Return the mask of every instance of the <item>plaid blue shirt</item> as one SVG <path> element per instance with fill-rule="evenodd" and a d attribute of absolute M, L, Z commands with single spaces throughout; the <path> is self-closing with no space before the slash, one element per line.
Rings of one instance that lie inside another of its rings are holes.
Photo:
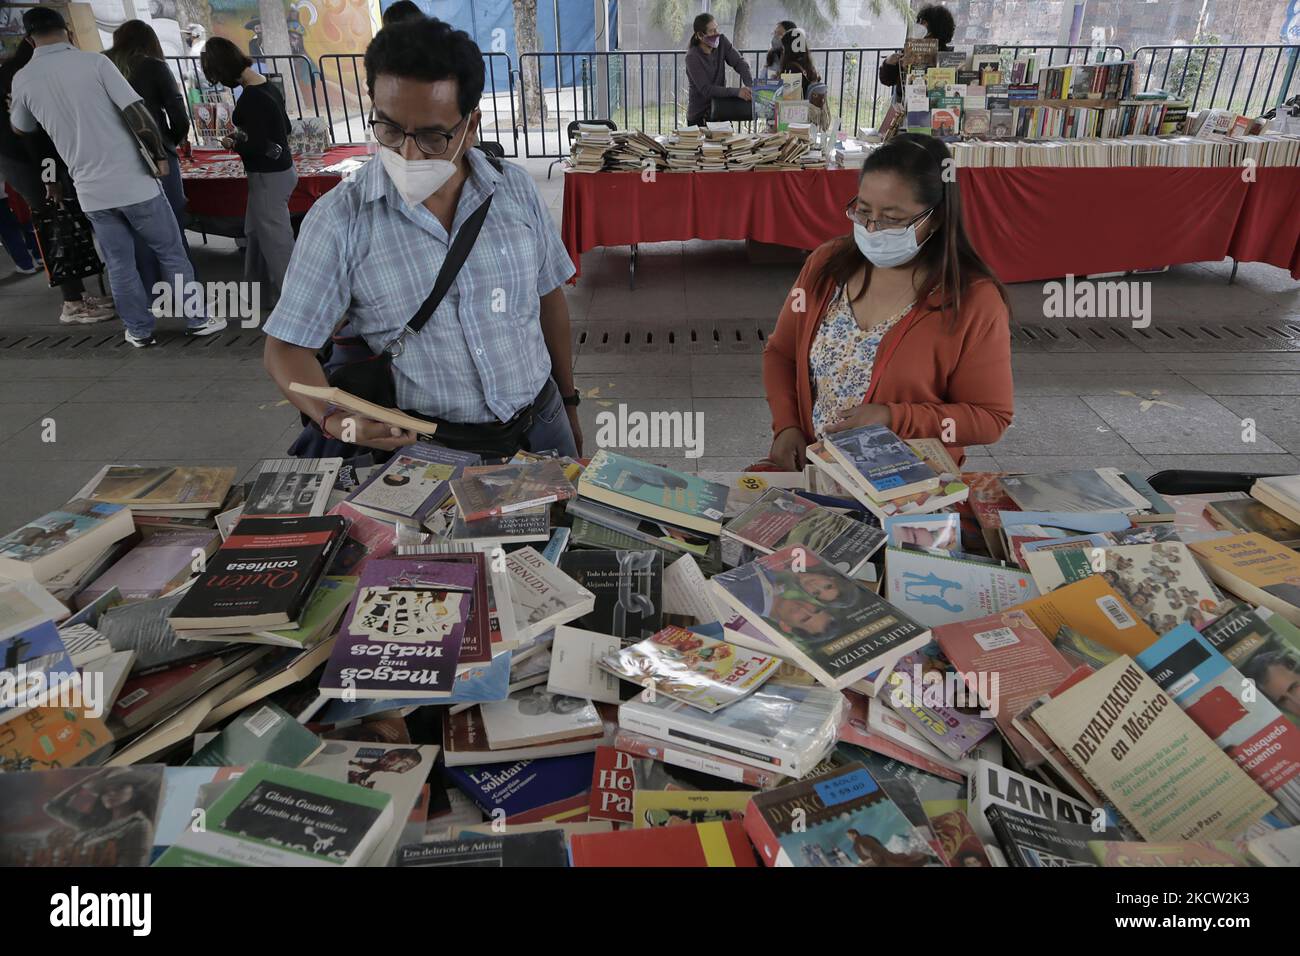
<path fill-rule="evenodd" d="M 398 404 L 403 408 L 454 422 L 473 423 L 507 420 L 532 403 L 550 375 L 551 364 L 540 324 L 540 297 L 562 285 L 576 270 L 528 172 L 507 162 L 499 174 L 479 149 L 468 150 L 471 172 L 464 184 L 452 225 L 455 234 L 490 193 L 494 199 L 475 245 L 452 287 L 419 335 L 407 335 L 394 365 Z M 303 222 L 280 299 L 265 327 L 266 334 L 297 346 L 320 349 L 344 317 L 376 354 L 396 336 L 428 295 L 452 241 L 443 226 L 427 208 L 405 203 L 377 158 L 316 201 Z"/>

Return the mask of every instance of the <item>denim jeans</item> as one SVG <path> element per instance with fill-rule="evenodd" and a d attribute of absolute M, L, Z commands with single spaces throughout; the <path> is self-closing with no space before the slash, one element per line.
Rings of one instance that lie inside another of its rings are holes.
<path fill-rule="evenodd" d="M 559 455 L 576 458 L 577 452 L 575 438 L 558 387 L 552 378 L 548 380 L 543 397 L 535 414 L 533 425 L 525 434 L 525 443 L 527 450 L 537 452 L 556 450 Z"/>
<path fill-rule="evenodd" d="M 35 244 L 31 225 L 19 223 L 2 192 L 0 192 L 0 242 L 18 267 L 30 270 L 35 266 L 32 251 Z"/>
<path fill-rule="evenodd" d="M 184 192 L 180 165 L 174 153 L 169 159 L 169 174 L 160 181 L 169 204 L 175 216 L 186 256 L 190 257 L 190 251 L 185 234 L 184 226 L 186 219 L 186 197 Z M 162 279 L 162 275 L 158 260 L 142 236 L 136 234 L 135 239 L 135 257 L 137 269 L 141 277 L 146 292 L 150 294 L 156 283 Z"/>
<path fill-rule="evenodd" d="M 153 289 L 146 289 L 135 263 L 135 237 L 140 236 L 157 258 L 162 270 L 163 280 L 174 284 L 176 275 L 184 285 L 193 282 L 195 274 L 184 248 L 174 213 L 162 190 L 152 199 L 126 206 L 86 212 L 103 254 L 111 285 L 116 309 L 131 335 L 147 338 L 154 330 L 155 318 L 151 310 Z M 181 300 L 189 327 L 203 325 L 205 307 L 198 296 L 182 295 Z"/>

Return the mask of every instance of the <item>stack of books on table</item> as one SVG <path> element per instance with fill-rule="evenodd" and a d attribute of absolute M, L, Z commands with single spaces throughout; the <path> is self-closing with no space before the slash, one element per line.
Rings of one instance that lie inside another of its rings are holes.
<path fill-rule="evenodd" d="M 1300 814 L 1300 717 L 1291 691 L 1300 669 L 1300 475 L 1260 479 L 1248 494 L 1160 496 L 1141 476 L 1106 467 L 1037 474 L 959 472 L 941 444 L 870 427 L 838 433 L 812 449 L 806 473 L 693 473 L 603 449 L 584 462 L 531 453 L 488 463 L 423 442 L 362 470 L 331 460 L 262 462 L 241 480 L 224 468 L 108 468 L 71 501 L 0 538 L 0 805 L 25 811 L 0 814 L 0 864 L 12 865 L 779 866 L 1281 865 L 1296 862 Z M 107 824 L 91 809 L 130 787 L 131 813 Z M 303 812 L 263 813 L 271 792 Z M 206 832 L 188 825 L 202 808 Z"/>
<path fill-rule="evenodd" d="M 580 124 L 576 132 L 571 151 L 571 168 L 577 172 L 597 172 L 605 167 L 607 152 L 614 146 L 614 133 L 604 124 Z"/>

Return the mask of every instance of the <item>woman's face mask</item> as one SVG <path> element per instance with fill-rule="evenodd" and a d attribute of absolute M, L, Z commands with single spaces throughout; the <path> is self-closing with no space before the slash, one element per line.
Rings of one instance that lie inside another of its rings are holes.
<path fill-rule="evenodd" d="M 876 268 L 891 268 L 905 264 L 915 258 L 921 246 L 930 236 L 918 243 L 917 236 L 918 227 L 929 218 L 929 211 L 919 221 L 899 229 L 869 231 L 865 225 L 855 222 L 853 229 L 855 242 L 861 252 Z"/>
<path fill-rule="evenodd" d="M 910 38 L 915 39 L 924 39 L 928 34 L 928 28 L 925 24 L 917 22 L 911 25 L 909 33 Z"/>
<path fill-rule="evenodd" d="M 715 34 L 711 36 L 704 36 L 702 39 L 705 44 L 712 48 L 717 48 L 719 45 L 722 38 L 722 34 Z"/>

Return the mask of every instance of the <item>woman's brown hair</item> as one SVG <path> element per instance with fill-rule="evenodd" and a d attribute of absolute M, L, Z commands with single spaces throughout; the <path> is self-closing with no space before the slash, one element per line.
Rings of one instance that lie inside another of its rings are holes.
<path fill-rule="evenodd" d="M 1010 304 L 1006 290 L 971 244 L 962 219 L 960 193 L 950 152 L 940 139 L 926 135 L 900 134 L 868 155 L 858 182 L 872 172 L 892 172 L 908 183 L 918 204 L 931 210 L 932 233 L 921 245 L 913 267 L 922 271 L 922 289 L 938 292 L 941 311 L 951 326 L 956 324 L 964 295 L 975 280 L 986 279 L 994 283 L 1009 311 Z M 838 246 L 825 262 L 819 279 L 831 279 L 842 286 L 865 264 L 868 284 L 872 267 L 850 235 L 838 240 Z"/>
<path fill-rule="evenodd" d="M 126 79 L 130 80 L 132 73 L 141 60 L 148 58 L 164 60 L 164 52 L 154 28 L 140 19 L 132 19 L 121 24 L 112 34 L 113 44 L 106 54 Z"/>
<path fill-rule="evenodd" d="M 207 40 L 200 57 L 201 66 L 208 81 L 230 88 L 239 84 L 242 71 L 253 66 L 253 61 L 234 43 L 227 38 L 216 36 Z"/>

